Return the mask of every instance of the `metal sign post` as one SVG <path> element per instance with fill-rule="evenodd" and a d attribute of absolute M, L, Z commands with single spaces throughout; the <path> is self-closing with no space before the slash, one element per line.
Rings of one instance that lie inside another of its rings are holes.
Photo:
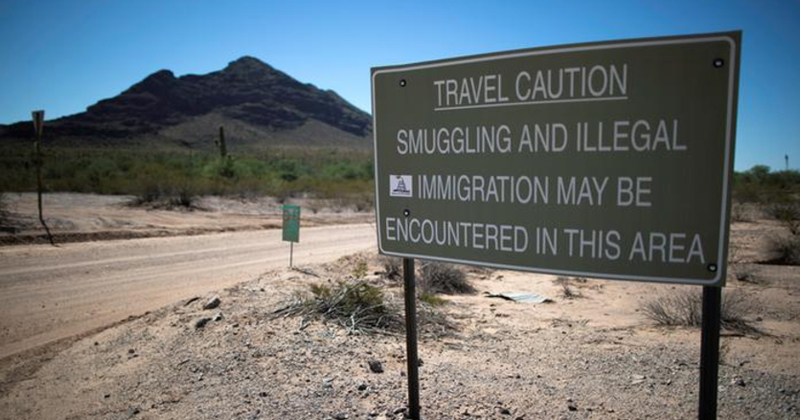
<path fill-rule="evenodd" d="M 282 237 L 283 241 L 287 241 L 290 242 L 290 252 L 289 267 L 293 267 L 293 245 L 295 242 L 299 242 L 300 216 L 300 207 L 296 205 L 283 205 L 283 213 L 282 217 L 283 221 L 283 228 Z"/>
<path fill-rule="evenodd" d="M 413 420 L 420 420 L 420 409 L 418 361 L 417 338 L 416 305 L 414 259 L 404 257 L 403 262 L 406 332 L 407 356 L 408 384 L 409 418 Z"/>
<path fill-rule="evenodd" d="M 720 321 L 721 301 L 721 287 L 703 287 L 702 318 L 701 347 L 700 376 L 699 405 L 699 420 L 715 420 L 717 416 L 718 370 L 719 364 Z"/>

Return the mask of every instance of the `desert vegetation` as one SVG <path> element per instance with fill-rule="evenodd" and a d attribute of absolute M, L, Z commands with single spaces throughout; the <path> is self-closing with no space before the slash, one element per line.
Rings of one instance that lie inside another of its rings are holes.
<path fill-rule="evenodd" d="M 757 165 L 746 171 L 734 173 L 733 196 L 734 201 L 738 203 L 754 203 L 768 205 L 776 203 L 797 203 L 800 198 L 800 172 L 796 170 L 772 171 L 768 166 Z"/>
<path fill-rule="evenodd" d="M 326 281 L 309 284 L 307 289 L 296 292 L 287 300 L 279 304 L 273 315 L 280 317 L 302 317 L 302 329 L 313 321 L 333 322 L 350 334 L 399 334 L 405 331 L 402 285 L 391 281 L 386 283 L 369 276 L 371 262 L 383 265 L 390 260 L 363 256 L 351 261 L 347 261 L 340 274 Z M 439 336 L 452 330 L 454 326 L 440 307 L 447 303 L 446 300 L 432 293 L 422 291 L 418 292 L 418 321 L 423 333 Z M 458 281 L 467 282 L 464 274 L 458 267 L 436 263 L 437 273 L 446 272 L 448 276 L 437 278 L 452 282 L 452 273 L 461 273 Z M 388 279 L 388 273 L 377 271 Z"/>
<path fill-rule="evenodd" d="M 426 294 L 466 294 L 475 293 L 476 290 L 467 277 L 464 271 L 458 266 L 451 264 L 428 261 L 424 261 L 421 266 L 419 279 L 418 281 L 422 292 Z"/>
<path fill-rule="evenodd" d="M 291 316 L 302 316 L 309 321 L 315 318 L 320 318 L 338 323 L 350 333 L 398 331 L 402 329 L 403 319 L 399 305 L 389 304 L 383 290 L 362 280 L 342 281 L 331 284 L 320 283 L 311 285 L 308 293 L 297 293 L 292 300 L 275 312 L 276 315 Z"/>
<path fill-rule="evenodd" d="M 698 290 L 689 290 L 683 289 L 651 298 L 641 305 L 641 310 L 646 316 L 660 325 L 673 326 L 700 327 L 702 320 L 702 292 Z M 721 326 L 730 331 L 743 334 L 760 332 L 752 324 L 752 318 L 757 309 L 757 303 L 753 302 L 749 296 L 737 290 L 724 292 L 721 308 Z"/>
<path fill-rule="evenodd" d="M 134 195 L 138 203 L 170 202 L 176 206 L 191 207 L 193 197 L 206 195 L 247 196 L 274 196 L 282 200 L 290 197 L 305 196 L 334 201 L 339 206 L 352 206 L 359 210 L 371 209 L 373 200 L 373 166 L 370 152 L 359 150 L 280 148 L 232 155 L 226 150 L 222 158 L 219 152 L 166 151 L 148 152 L 136 150 L 81 149 L 56 148 L 45 151 L 44 176 L 45 190 L 51 192 L 74 192 Z M 6 148 L 0 156 L 0 167 L 5 175 L 0 180 L 0 191 L 14 192 L 35 191 L 36 184 L 31 152 Z"/>
<path fill-rule="evenodd" d="M 769 237 L 767 252 L 769 256 L 766 262 L 774 264 L 789 265 L 800 265 L 800 172 L 791 170 L 772 172 L 768 166 L 758 165 L 747 171 L 735 174 L 733 191 L 734 203 L 732 210 L 732 220 L 742 222 L 753 221 L 758 218 L 756 213 L 776 221 L 784 228 L 784 232 Z M 754 278 L 745 270 L 733 269 L 746 282 Z M 736 264 L 735 252 L 732 252 L 731 263 Z"/>

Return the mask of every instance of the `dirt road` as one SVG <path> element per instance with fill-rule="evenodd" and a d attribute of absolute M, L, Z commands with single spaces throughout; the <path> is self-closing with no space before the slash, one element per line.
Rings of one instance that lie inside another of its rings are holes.
<path fill-rule="evenodd" d="M 0 358 L 56 340 L 89 331 L 163 306 L 176 301 L 206 294 L 255 277 L 267 270 L 288 264 L 289 244 L 281 241 L 281 230 L 266 230 L 193 236 L 65 244 L 57 248 L 42 245 L 6 247 L 0 249 Z M 324 262 L 375 246 L 375 230 L 372 224 L 351 225 L 308 228 L 301 232 L 301 241 L 294 249 L 295 265 Z"/>

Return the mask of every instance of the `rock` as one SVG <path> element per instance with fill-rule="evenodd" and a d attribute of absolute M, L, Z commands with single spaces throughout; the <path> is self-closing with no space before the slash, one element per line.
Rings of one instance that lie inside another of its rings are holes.
<path fill-rule="evenodd" d="M 348 417 L 348 415 L 344 413 L 338 413 L 334 415 L 334 419 L 337 420 L 346 420 Z"/>
<path fill-rule="evenodd" d="M 128 352 L 128 354 L 133 354 L 135 353 L 135 349 L 129 349 Z"/>
<path fill-rule="evenodd" d="M 195 302 L 196 301 L 200 300 L 200 297 L 196 296 L 189 299 L 185 302 L 184 306 L 187 306 Z"/>
<path fill-rule="evenodd" d="M 573 402 L 569 402 L 568 405 L 568 410 L 571 411 L 577 411 L 578 409 L 575 403 Z"/>
<path fill-rule="evenodd" d="M 195 327 L 196 329 L 200 329 L 206 326 L 206 324 L 212 320 L 212 318 L 208 317 L 204 317 L 199 319 L 195 322 Z"/>
<path fill-rule="evenodd" d="M 500 410 L 500 414 L 505 415 L 511 415 L 511 411 L 509 409 L 505 408 L 501 408 Z"/>
<path fill-rule="evenodd" d="M 221 301 L 219 297 L 218 296 L 214 296 L 207 302 L 206 303 L 203 307 L 204 310 L 208 310 L 217 308 L 221 303 Z"/>
<path fill-rule="evenodd" d="M 360 391 L 363 391 L 367 389 L 367 387 L 368 387 L 366 383 L 360 383 L 357 385 L 357 389 Z"/>
<path fill-rule="evenodd" d="M 384 371 L 383 367 L 381 362 L 376 360 L 370 360 L 369 362 L 368 360 L 369 369 L 374 373 L 383 373 Z"/>
<path fill-rule="evenodd" d="M 214 315 L 213 320 L 213 321 L 217 322 L 222 320 L 223 318 L 223 316 L 221 312 L 218 312 Z"/>
<path fill-rule="evenodd" d="M 731 380 L 731 385 L 736 385 L 741 387 L 745 387 L 747 385 L 746 384 L 742 377 L 736 376 Z"/>

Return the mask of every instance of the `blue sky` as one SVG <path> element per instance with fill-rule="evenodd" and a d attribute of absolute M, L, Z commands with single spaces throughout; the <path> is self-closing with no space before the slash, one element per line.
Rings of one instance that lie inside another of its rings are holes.
<path fill-rule="evenodd" d="M 242 55 L 253 55 L 298 79 L 338 93 L 362 109 L 369 111 L 370 97 L 369 71 L 371 67 L 514 49 L 570 43 L 722 31 L 738 29 L 744 30 L 736 160 L 736 170 L 743 170 L 761 163 L 783 170 L 785 153 L 789 155 L 793 169 L 800 165 L 800 0 L 684 1 L 403 1 L 338 2 L 334 1 L 28 1 L 4 0 L 0 5 L 0 124 L 29 119 L 32 109 L 46 109 L 48 119 L 79 112 L 99 100 L 116 95 L 158 69 L 170 69 L 177 74 L 201 74 L 217 70 Z"/>

